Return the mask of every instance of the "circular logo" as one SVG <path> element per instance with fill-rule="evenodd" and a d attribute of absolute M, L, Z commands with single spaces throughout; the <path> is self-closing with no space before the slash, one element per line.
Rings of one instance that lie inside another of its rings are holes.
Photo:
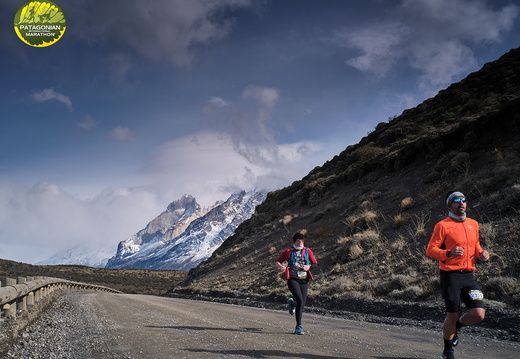
<path fill-rule="evenodd" d="M 52 45 L 61 39 L 66 29 L 66 21 L 64 13 L 58 5 L 50 1 L 28 1 L 20 7 L 15 15 L 14 22 L 14 29 L 19 38 L 28 45 L 35 47 L 44 47 Z"/>

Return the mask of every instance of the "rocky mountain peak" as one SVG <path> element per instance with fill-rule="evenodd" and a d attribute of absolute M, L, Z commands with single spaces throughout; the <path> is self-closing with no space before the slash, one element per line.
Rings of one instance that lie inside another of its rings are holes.
<path fill-rule="evenodd" d="M 179 269 L 183 270 L 189 269 L 204 260 L 230 236 L 234 233 L 236 227 L 254 213 L 255 207 L 265 199 L 265 191 L 256 191 L 248 192 L 242 191 L 231 195 L 225 202 L 218 202 L 213 206 L 205 209 L 201 208 L 192 196 L 187 195 L 169 205 L 166 210 L 153 220 L 143 229 L 130 238 L 120 243 L 116 255 L 108 261 L 107 268 Z"/>

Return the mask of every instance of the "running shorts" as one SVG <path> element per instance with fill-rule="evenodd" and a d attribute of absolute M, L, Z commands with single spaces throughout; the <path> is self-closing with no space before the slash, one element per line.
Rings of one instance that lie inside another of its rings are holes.
<path fill-rule="evenodd" d="M 468 309 L 477 308 L 484 308 L 483 293 L 476 282 L 472 271 L 446 271 L 440 270 L 440 283 L 442 296 L 445 301 L 446 311 L 449 312 L 460 312 L 461 307 L 460 306 L 462 300 Z"/>

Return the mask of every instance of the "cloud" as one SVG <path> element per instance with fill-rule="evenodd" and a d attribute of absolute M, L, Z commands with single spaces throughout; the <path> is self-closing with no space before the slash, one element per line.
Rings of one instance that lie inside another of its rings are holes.
<path fill-rule="evenodd" d="M 107 62 L 109 63 L 111 71 L 110 76 L 111 80 L 116 83 L 123 83 L 125 80 L 128 74 L 134 65 L 134 62 L 131 55 L 123 52 L 116 53 L 110 53 L 107 58 Z"/>
<path fill-rule="evenodd" d="M 0 238 L 2 238 L 2 247 L 0 251 L 0 258 L 36 262 L 46 259 L 60 249 L 73 247 L 80 244 L 85 244 L 94 248 L 111 248 L 114 254 L 119 242 L 129 237 L 144 227 L 146 223 L 164 210 L 164 201 L 153 192 L 143 188 L 127 188 L 107 190 L 92 199 L 82 200 L 67 193 L 56 184 L 41 182 L 29 188 L 0 178 Z"/>
<path fill-rule="evenodd" d="M 494 10 L 488 1 L 478 0 L 461 0 L 457 1 L 443 0 L 403 0 L 401 8 L 405 19 L 420 31 L 419 35 L 423 36 L 426 32 L 432 33 L 443 39 L 456 39 L 473 43 L 488 42 L 500 42 L 503 34 L 511 29 L 520 10 L 518 5 L 509 4 L 500 9 Z"/>
<path fill-rule="evenodd" d="M 425 45 L 420 43 L 413 44 L 413 49 L 410 54 L 409 60 L 412 67 L 418 69 L 422 72 L 419 82 L 419 87 L 423 92 L 428 93 L 444 86 L 452 81 L 455 75 L 466 73 L 471 69 L 477 68 L 478 64 L 471 49 L 459 41 L 454 40 Z"/>
<path fill-rule="evenodd" d="M 268 109 L 274 108 L 279 98 L 279 91 L 274 88 L 268 88 L 259 86 L 255 86 L 251 85 L 246 88 L 243 92 L 242 97 L 246 99 L 250 98 L 258 102 L 262 106 L 266 107 Z"/>
<path fill-rule="evenodd" d="M 249 162 L 236 153 L 228 137 L 220 133 L 200 133 L 183 137 L 163 144 L 147 157 L 139 172 L 150 178 L 161 187 L 161 192 L 170 193 L 170 198 L 178 198 L 184 194 L 188 193 L 195 196 L 207 205 L 222 199 L 227 195 L 239 189 L 250 189 L 255 186 L 251 181 L 250 173 L 262 173 L 262 169 L 258 166 Z"/>
<path fill-rule="evenodd" d="M 57 92 L 52 88 L 48 88 L 40 91 L 34 91 L 32 94 L 32 99 L 37 102 L 43 102 L 53 100 L 57 101 L 65 105 L 68 110 L 72 112 L 73 108 L 72 103 L 69 97 Z"/>
<path fill-rule="evenodd" d="M 98 121 L 93 120 L 91 116 L 90 115 L 86 115 L 80 120 L 82 121 L 77 122 L 78 127 L 85 130 L 89 130 L 92 128 L 97 126 L 100 122 Z"/>
<path fill-rule="evenodd" d="M 274 88 L 250 85 L 243 90 L 240 98 L 234 101 L 225 101 L 215 95 L 211 104 L 205 104 L 202 111 L 209 118 L 208 127 L 213 128 L 215 132 L 223 133 L 230 139 L 236 152 L 252 163 L 270 163 L 279 155 L 273 134 L 269 126 L 272 115 L 280 98 L 280 91 Z"/>
<path fill-rule="evenodd" d="M 109 136 L 114 139 L 118 141 L 126 141 L 133 140 L 135 136 L 133 132 L 128 128 L 126 127 L 118 126 L 111 131 L 110 130 Z"/>
<path fill-rule="evenodd" d="M 231 105 L 231 103 L 218 96 L 212 96 L 203 107 L 202 109 L 202 113 L 207 114 L 211 114 L 219 110 L 227 107 Z"/>
<path fill-rule="evenodd" d="M 112 49 L 109 62 L 113 64 L 114 79 L 119 80 L 125 77 L 133 63 L 133 57 L 168 62 L 175 66 L 186 67 L 192 63 L 194 54 L 198 46 L 223 39 L 228 35 L 234 24 L 233 18 L 228 16 L 226 11 L 256 6 L 252 0 L 224 0 L 214 1 L 196 0 L 184 1 L 156 0 L 152 3 L 140 1 L 114 0 L 107 2 L 86 1 L 69 10 L 78 13 L 73 17 L 78 19 L 76 36 L 84 43 L 97 43 L 102 42 L 110 45 Z M 86 14 L 96 14 L 96 16 L 83 16 L 79 13 Z"/>
<path fill-rule="evenodd" d="M 107 189 L 92 198 L 83 199 L 66 192 L 57 184 L 41 182 L 29 187 L 0 178 L 0 237 L 2 241 L 0 257 L 34 263 L 44 260 L 61 250 L 87 244 L 91 248 L 111 248 L 114 254 L 119 242 L 133 235 L 164 210 L 168 203 L 179 198 L 184 194 L 193 194 L 204 207 L 226 198 L 232 193 L 242 189 L 249 190 L 256 188 L 272 190 L 282 187 L 306 175 L 316 163 L 321 163 L 330 158 L 331 153 L 324 153 L 324 147 L 317 143 L 305 141 L 275 146 L 277 155 L 272 157 L 272 147 L 264 149 L 257 145 L 258 155 L 264 158 L 264 162 L 256 163 L 238 153 L 229 134 L 218 132 L 201 132 L 164 143 L 146 157 L 139 171 L 140 178 L 149 185 L 138 187 L 126 187 Z"/>
<path fill-rule="evenodd" d="M 233 192 L 244 189 L 249 190 L 260 188 L 271 190 L 282 187 L 303 176 L 311 169 L 309 163 L 317 163 L 315 156 L 329 156 L 319 152 L 323 148 L 319 144 L 307 141 L 295 143 L 263 147 L 258 145 L 254 146 L 257 158 L 261 157 L 263 161 L 253 161 L 237 149 L 233 139 L 229 133 L 217 132 L 202 132 L 173 140 L 160 146 L 144 160 L 140 173 L 159 186 L 159 192 L 166 194 L 168 198 L 178 198 L 187 193 L 194 195 L 202 203 L 208 205 L 226 198 Z M 243 152 L 248 153 L 247 144 L 243 144 Z"/>
<path fill-rule="evenodd" d="M 159 146 L 145 158 L 139 172 L 148 183 L 156 185 L 160 188 L 157 192 L 164 193 L 169 198 L 177 198 L 189 192 L 206 205 L 225 198 L 237 190 L 260 188 L 271 190 L 282 187 L 305 175 L 318 163 L 322 163 L 338 152 L 338 148 L 331 149 L 332 145 L 303 140 L 292 143 L 276 143 L 270 124 L 271 119 L 281 96 L 279 89 L 252 85 L 245 87 L 239 99 L 225 100 L 218 96 L 214 96 L 203 105 L 203 113 L 208 117 L 207 130 L 172 140 Z"/>
<path fill-rule="evenodd" d="M 401 46 L 408 32 L 406 27 L 398 23 L 392 22 L 384 24 L 378 24 L 373 26 L 352 31 L 345 29 L 336 32 L 333 41 L 343 47 L 358 49 L 361 55 L 348 59 L 346 63 L 360 70 L 372 73 L 382 77 L 392 68 L 397 60 L 402 54 Z"/>
<path fill-rule="evenodd" d="M 347 64 L 367 73 L 383 77 L 387 75 L 392 68 L 405 65 L 421 73 L 419 85 L 420 89 L 430 95 L 452 82 L 458 76 L 476 70 L 479 64 L 471 48 L 472 45 L 494 43 L 500 42 L 504 33 L 510 31 L 520 11 L 520 7 L 516 5 L 509 5 L 495 11 L 486 1 L 416 0 L 403 0 L 400 7 L 387 18 L 377 20 L 373 25 L 359 29 L 341 28 L 334 33 L 334 41 L 337 45 L 361 53 L 350 57 L 346 60 Z"/>
<path fill-rule="evenodd" d="M 210 105 L 222 108 L 222 107 L 226 107 L 230 105 L 230 103 L 219 97 L 215 96 L 212 96 L 208 102 Z"/>

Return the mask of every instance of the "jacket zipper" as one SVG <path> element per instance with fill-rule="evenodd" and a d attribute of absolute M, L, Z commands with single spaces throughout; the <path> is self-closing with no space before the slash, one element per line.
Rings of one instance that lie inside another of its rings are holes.
<path fill-rule="evenodd" d="M 469 268 L 469 240 L 466 225 L 465 227 L 464 222 L 461 223 L 464 229 L 465 236 L 466 240 L 466 245 L 464 250 L 465 258 L 465 269 L 468 270 Z"/>

